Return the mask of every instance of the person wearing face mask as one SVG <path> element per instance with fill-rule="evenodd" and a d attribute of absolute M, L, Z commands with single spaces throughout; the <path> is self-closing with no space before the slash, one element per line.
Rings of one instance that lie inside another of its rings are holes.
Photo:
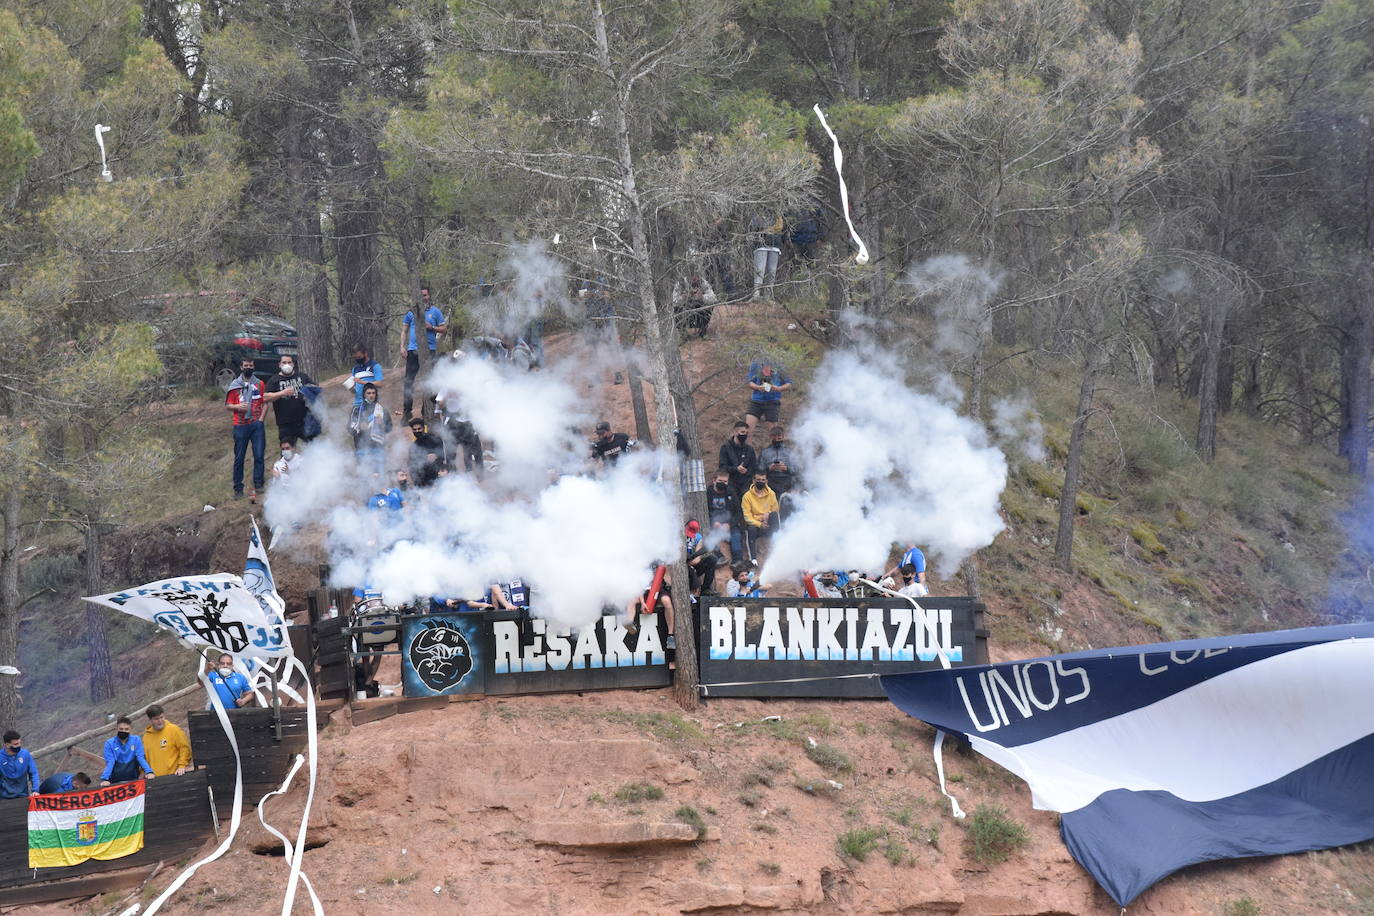
<path fill-rule="evenodd" d="M 900 568 L 903 585 L 898 591 L 901 595 L 914 598 L 926 597 L 929 593 L 926 584 L 922 580 L 924 576 L 924 570 L 919 575 L 916 567 L 910 563 L 903 563 Z"/>
<path fill-rule="evenodd" d="M 362 400 L 354 406 L 350 416 L 349 427 L 355 451 L 362 466 L 380 471 L 384 463 L 384 450 L 386 438 L 392 427 L 391 418 L 378 402 L 378 392 L 376 386 L 369 382 L 361 386 Z"/>
<path fill-rule="evenodd" d="M 208 673 L 207 678 L 212 689 L 214 689 L 225 709 L 229 711 L 252 703 L 253 697 L 248 679 L 241 673 L 234 670 L 232 656 L 225 653 L 219 656 L 215 669 Z M 213 703 L 207 702 L 207 709 L 213 708 Z"/>
<path fill-rule="evenodd" d="M 754 475 L 752 485 L 742 498 L 741 508 L 745 523 L 746 549 L 749 558 L 757 565 L 762 566 L 766 558 L 769 540 L 777 527 L 780 511 L 777 496 L 769 486 L 765 472 L 759 472 Z"/>
<path fill-rule="evenodd" d="M 228 387 L 225 397 L 225 406 L 231 413 L 234 441 L 234 459 L 232 471 L 233 494 L 235 499 L 242 498 L 244 489 L 244 461 L 250 444 L 253 452 L 253 471 L 251 499 L 255 501 L 258 489 L 263 488 L 265 475 L 265 428 L 263 418 L 266 406 L 264 383 L 255 376 L 253 359 L 245 357 L 240 363 L 240 374 Z"/>
<path fill-rule="evenodd" d="M 741 498 L 748 488 L 757 465 L 757 455 L 753 447 L 748 444 L 749 425 L 741 419 L 735 423 L 732 437 L 721 446 L 719 453 L 718 467 L 728 469 L 732 488 L 736 496 Z"/>
<path fill-rule="evenodd" d="M 147 760 L 141 738 L 132 734 L 132 722 L 128 716 L 120 716 L 116 721 L 116 735 L 106 741 L 103 750 L 105 766 L 101 774 L 101 786 L 108 786 L 112 784 L 133 781 L 140 778 L 153 779 L 155 775 Z"/>
<path fill-rule="evenodd" d="M 712 529 L 706 543 L 715 545 L 721 556 L 718 566 L 732 566 L 733 557 L 742 557 L 742 535 L 739 524 L 739 503 L 730 484 L 729 470 L 723 467 L 717 470 L 713 483 L 707 490 L 708 521 Z"/>
<path fill-rule="evenodd" d="M 343 385 L 353 391 L 355 408 L 362 403 L 366 384 L 370 384 L 375 388 L 379 388 L 383 381 L 384 375 L 381 364 L 371 358 L 367 347 L 361 343 L 356 343 L 351 350 L 355 363 Z"/>
<path fill-rule="evenodd" d="M 265 385 L 265 401 L 272 402 L 280 441 L 295 444 L 304 437 L 304 427 L 309 404 L 301 389 L 316 385 L 309 375 L 299 370 L 294 356 L 287 355 L 280 358 L 278 372 L 269 378 Z"/>
<path fill-rule="evenodd" d="M 272 473 L 275 479 L 284 480 L 288 479 L 294 471 L 298 470 L 300 466 L 299 453 L 291 442 L 284 440 L 280 443 L 280 458 L 273 464 Z"/>
<path fill-rule="evenodd" d="M 12 729 L 3 734 L 3 748 L 0 752 L 0 798 L 22 798 L 40 791 L 39 773 L 31 753 L 23 747 L 20 734 Z"/>
<path fill-rule="evenodd" d="M 448 453 L 443 439 L 430 430 L 422 417 L 411 417 L 408 424 L 413 437 L 409 459 L 410 475 L 417 487 L 426 487 L 432 485 L 448 469 Z"/>

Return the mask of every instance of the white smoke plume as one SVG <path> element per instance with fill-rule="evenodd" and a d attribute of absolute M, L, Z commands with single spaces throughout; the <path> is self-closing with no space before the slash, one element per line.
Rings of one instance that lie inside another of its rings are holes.
<path fill-rule="evenodd" d="M 931 299 L 936 328 L 934 346 L 943 353 L 970 354 L 990 330 L 991 312 L 989 306 L 1001 286 L 1004 274 L 986 265 L 975 263 L 964 254 L 934 256 L 910 268 L 904 278 L 918 297 Z"/>
<path fill-rule="evenodd" d="M 303 449 L 300 471 L 269 488 L 264 513 L 284 548 L 301 543 L 294 533 L 311 521 L 325 523 L 333 586 L 356 587 L 365 584 L 381 591 L 389 604 L 403 604 L 419 598 L 480 598 L 492 582 L 519 578 L 532 588 L 532 611 L 561 627 L 576 628 L 596 621 L 605 606 L 621 609 L 648 585 L 652 564 L 670 559 L 679 548 L 680 519 L 675 499 L 653 478 L 659 455 L 632 453 L 599 477 L 587 471 L 589 414 L 576 379 L 551 371 L 532 373 L 471 357 L 436 368 L 435 383 L 446 395 L 446 408 L 465 414 L 499 460 L 482 482 L 466 472 L 449 473 L 428 489 L 408 488 L 403 511 L 367 508 L 368 498 L 391 484 L 408 451 L 409 432 L 394 433 L 385 481 L 358 472 L 351 451 L 329 442 L 316 442 Z"/>
<path fill-rule="evenodd" d="M 566 266 L 549 254 L 542 241 L 534 240 L 513 246 L 502 266 L 498 280 L 490 294 L 477 299 L 472 307 L 479 328 L 485 334 L 500 336 L 521 336 L 531 323 L 553 308 L 572 316 L 572 304 L 567 294 Z"/>
<path fill-rule="evenodd" d="M 1045 456 L 1043 428 L 1038 415 L 1027 397 L 1020 395 L 1011 397 L 995 399 L 992 405 L 993 411 L 992 426 L 998 437 L 1011 448 L 1018 451 L 1031 461 L 1043 461 Z"/>
<path fill-rule="evenodd" d="M 893 542 L 921 544 L 941 574 L 951 574 L 966 557 L 990 543 L 1003 527 L 998 511 L 1008 465 L 981 425 L 958 414 L 951 398 L 918 392 L 906 386 L 906 370 L 895 355 L 874 345 L 861 350 L 833 351 L 826 356 L 808 388 L 810 397 L 791 426 L 806 491 L 797 497 L 796 507 L 776 536 L 761 579 L 768 583 L 814 568 L 870 568 L 885 559 Z"/>
<path fill-rule="evenodd" d="M 590 404 L 583 394 L 586 362 L 569 359 L 541 373 L 524 372 L 509 364 L 468 357 L 460 360 L 444 360 L 435 368 L 430 384 L 441 395 L 444 411 L 471 421 L 484 442 L 498 443 L 501 482 L 517 489 L 541 488 L 547 484 L 549 471 L 562 472 L 583 468 L 588 452 L 587 430 L 595 423 Z"/>

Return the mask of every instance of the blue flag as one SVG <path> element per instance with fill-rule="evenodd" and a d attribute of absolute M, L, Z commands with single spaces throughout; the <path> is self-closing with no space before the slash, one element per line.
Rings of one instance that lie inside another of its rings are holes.
<path fill-rule="evenodd" d="M 1061 812 L 1061 836 L 1073 856 L 1123 908 L 1154 882 L 1189 864 L 1218 859 L 1290 853 L 1361 842 L 1374 835 L 1374 624 L 1353 624 L 1090 651 L 1010 663 L 885 676 L 882 685 L 898 708 L 942 730 L 966 735 L 974 748 L 1027 781 L 1036 808 Z"/>

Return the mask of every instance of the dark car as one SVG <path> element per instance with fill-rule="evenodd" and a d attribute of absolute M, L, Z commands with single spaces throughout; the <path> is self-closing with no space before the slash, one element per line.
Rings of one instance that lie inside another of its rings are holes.
<path fill-rule="evenodd" d="M 297 330 L 283 319 L 271 315 L 255 314 L 243 316 L 233 330 L 216 339 L 213 347 L 215 382 L 224 388 L 239 374 L 240 361 L 250 357 L 254 362 L 255 374 L 260 377 L 269 377 L 277 372 L 279 359 L 284 355 L 299 356 L 299 340 Z"/>

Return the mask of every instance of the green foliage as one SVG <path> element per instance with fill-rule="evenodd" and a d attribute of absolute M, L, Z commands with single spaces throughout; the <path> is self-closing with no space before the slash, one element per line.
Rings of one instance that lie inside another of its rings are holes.
<path fill-rule="evenodd" d="M 841 856 L 862 862 L 866 860 L 867 856 L 879 848 L 885 836 L 885 832 L 881 829 L 871 828 L 856 828 L 840 834 L 837 838 L 837 845 Z"/>
<path fill-rule="evenodd" d="M 661 740 L 673 743 L 681 743 L 704 740 L 705 734 L 698 724 L 674 713 L 651 712 L 643 713 L 612 709 L 604 712 L 602 717 L 611 722 L 627 725 Z"/>
<path fill-rule="evenodd" d="M 1261 910 L 1259 906 L 1249 895 L 1225 903 L 1222 908 L 1222 916 L 1259 916 Z"/>
<path fill-rule="evenodd" d="M 1131 527 L 1130 535 L 1139 545 L 1151 555 L 1160 556 L 1166 555 L 1168 551 L 1164 544 L 1160 542 L 1158 535 L 1154 528 L 1144 522 Z"/>
<path fill-rule="evenodd" d="M 823 768 L 832 772 L 846 772 L 852 769 L 853 764 L 849 756 L 839 749 L 823 742 L 816 742 L 814 745 L 808 741 L 803 744 L 803 748 L 808 758 Z"/>
<path fill-rule="evenodd" d="M 695 828 L 699 838 L 704 831 L 706 826 L 705 822 L 700 813 L 694 807 L 687 805 L 682 805 L 675 811 L 673 816 L 679 821 Z"/>
<path fill-rule="evenodd" d="M 896 866 L 906 863 L 910 864 L 914 862 L 906 846 L 898 838 L 889 835 L 883 845 L 882 851 L 884 856 L 891 865 Z"/>
<path fill-rule="evenodd" d="M 661 787 L 651 783 L 641 781 L 628 783 L 617 789 L 614 797 L 623 804 L 635 804 L 644 802 L 661 800 L 664 796 L 664 791 Z"/>
<path fill-rule="evenodd" d="M 1029 834 L 1024 826 L 1009 817 L 1004 807 L 984 804 L 978 806 L 967 819 L 967 838 L 971 854 L 974 860 L 985 866 L 1004 862 L 1013 854 L 1029 845 Z"/>

